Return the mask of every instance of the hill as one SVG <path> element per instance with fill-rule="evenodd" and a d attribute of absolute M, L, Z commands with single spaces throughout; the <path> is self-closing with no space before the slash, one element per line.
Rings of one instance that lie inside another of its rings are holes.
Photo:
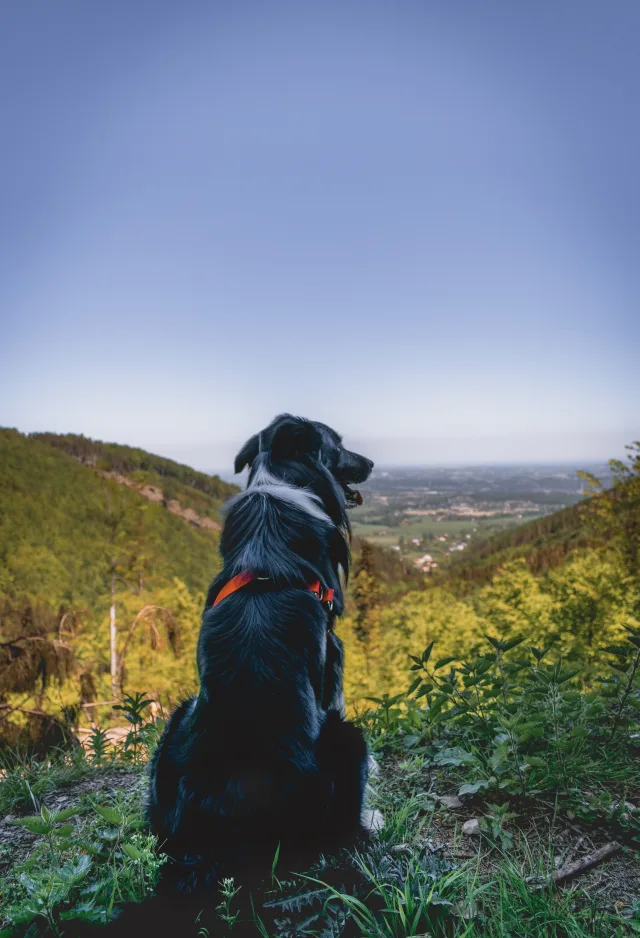
<path fill-rule="evenodd" d="M 24 727 L 18 715 L 50 714 L 82 703 L 87 717 L 95 715 L 88 708 L 124 689 L 145 686 L 167 701 L 195 683 L 194 647 L 205 590 L 217 570 L 221 501 L 238 490 L 235 486 L 144 451 L 91 441 L 83 437 L 29 436 L 4 428 L 0 432 L 0 612 L 3 641 L 0 645 L 0 739 L 14 741 Z M 19 702 L 12 697 L 11 689 L 21 694 Z"/>
<path fill-rule="evenodd" d="M 177 576 L 193 590 L 203 590 L 216 570 L 220 501 L 239 490 L 234 486 L 140 450 L 99 443 L 80 437 L 57 437 L 48 433 L 28 437 L 7 428 L 0 431 L 0 589 L 4 595 L 37 597 L 52 607 L 62 603 L 68 607 L 95 604 L 107 589 L 114 524 L 120 523 L 118 552 L 130 552 L 128 565 L 142 581 L 152 584 Z M 174 500 L 184 509 L 192 508 L 213 522 L 209 529 L 174 515 L 166 507 Z M 162 495 L 149 503 L 149 489 Z"/>
<path fill-rule="evenodd" d="M 594 479 L 588 479 L 594 494 L 582 503 L 496 535 L 472 547 L 433 575 L 423 578 L 422 589 L 411 589 L 398 597 L 377 588 L 383 580 L 374 551 L 369 551 L 366 570 L 355 570 L 354 601 L 339 628 L 351 661 L 357 664 L 348 670 L 347 698 L 353 706 L 360 706 L 363 698 L 397 693 L 405 687 L 404 664 L 408 655 L 416 655 L 434 640 L 442 655 L 456 661 L 473 652 L 489 636 L 498 640 L 519 637 L 551 647 L 563 657 L 580 661 L 586 680 L 606 661 L 610 649 L 624 639 L 626 628 L 636 627 L 640 618 L 638 595 L 633 584 L 640 582 L 640 444 L 632 445 L 629 465 L 612 461 L 614 486 L 605 492 Z M 364 588 L 358 589 L 359 576 Z"/>
<path fill-rule="evenodd" d="M 224 482 L 218 475 L 210 475 L 196 470 L 184 464 L 129 446 L 92 440 L 82 435 L 69 434 L 37 433 L 29 437 L 65 452 L 85 465 L 120 476 L 128 476 L 139 482 L 160 485 L 166 502 L 178 497 L 185 508 L 194 502 L 201 507 L 216 511 L 222 501 L 239 490 L 237 486 Z M 205 500 L 199 499 L 199 495 L 205 495 Z"/>
<path fill-rule="evenodd" d="M 451 563 L 438 574 L 438 580 L 459 581 L 477 585 L 489 582 L 503 563 L 523 558 L 533 574 L 541 574 L 563 563 L 572 550 L 594 546 L 601 541 L 594 534 L 585 528 L 580 505 L 573 505 L 542 518 L 536 519 L 493 535 L 485 540 L 470 546 L 463 556 L 452 558 Z"/>

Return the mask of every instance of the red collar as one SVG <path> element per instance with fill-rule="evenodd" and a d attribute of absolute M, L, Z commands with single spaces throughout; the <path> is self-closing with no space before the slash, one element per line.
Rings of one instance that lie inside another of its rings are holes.
<path fill-rule="evenodd" d="M 215 606 L 230 595 L 242 588 L 249 583 L 258 579 L 260 579 L 253 573 L 245 571 L 235 576 L 224 585 L 217 595 L 211 606 Z M 333 609 L 334 589 L 325 589 L 320 581 L 316 581 L 307 585 L 307 589 L 314 593 L 322 603 L 327 606 L 328 612 Z"/>

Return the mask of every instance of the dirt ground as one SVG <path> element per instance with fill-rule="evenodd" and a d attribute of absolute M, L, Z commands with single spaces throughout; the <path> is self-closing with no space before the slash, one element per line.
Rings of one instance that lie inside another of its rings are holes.
<path fill-rule="evenodd" d="M 122 790 L 129 790 L 141 784 L 141 772 L 114 767 L 99 774 L 82 779 L 62 789 L 42 797 L 41 801 L 50 811 L 58 811 L 76 805 L 82 795 L 98 793 L 105 790 L 112 791 L 116 788 Z M 0 876 L 6 876 L 13 866 L 18 864 L 28 857 L 37 838 L 24 828 L 11 823 L 17 815 L 9 813 L 0 819 Z"/>

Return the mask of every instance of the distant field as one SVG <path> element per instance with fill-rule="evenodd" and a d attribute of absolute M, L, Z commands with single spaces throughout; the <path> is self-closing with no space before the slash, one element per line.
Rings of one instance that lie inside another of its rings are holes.
<path fill-rule="evenodd" d="M 409 557 L 416 557 L 426 552 L 441 557 L 447 553 L 447 548 L 462 539 L 471 544 L 498 532 L 518 525 L 543 515 L 536 513 L 520 518 L 513 516 L 448 521 L 438 521 L 432 517 L 426 517 L 391 526 L 378 523 L 367 523 L 361 520 L 353 524 L 353 534 L 370 541 L 375 545 L 388 548 L 400 544 L 400 538 L 404 538 L 404 554 Z M 427 541 L 419 546 L 411 544 L 411 538 L 427 536 Z M 435 541 L 435 537 L 448 535 L 447 542 Z M 468 540 L 466 534 L 472 535 Z"/>

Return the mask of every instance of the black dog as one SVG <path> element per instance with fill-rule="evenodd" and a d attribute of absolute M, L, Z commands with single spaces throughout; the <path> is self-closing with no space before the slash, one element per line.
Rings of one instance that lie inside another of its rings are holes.
<path fill-rule="evenodd" d="M 344 449 L 339 436 L 325 425 L 284 414 L 246 444 L 236 458 L 235 469 L 251 468 L 247 489 L 229 503 L 221 539 L 223 570 L 210 586 L 198 644 L 199 695 L 181 704 L 170 718 L 151 765 L 147 819 L 168 858 L 159 894 L 173 918 L 178 897 L 212 897 L 221 878 L 231 876 L 246 880 L 268 870 L 278 849 L 281 863 L 303 862 L 312 854 L 350 842 L 363 833 L 361 817 L 367 774 L 367 747 L 361 731 L 345 720 L 342 686 L 343 655 L 341 642 L 333 632 L 335 617 L 343 612 L 342 576 L 348 575 L 350 527 L 346 509 L 361 502 L 360 494 L 348 487 L 366 480 L 373 462 Z M 164 917 L 164 934 L 173 931 Z"/>

